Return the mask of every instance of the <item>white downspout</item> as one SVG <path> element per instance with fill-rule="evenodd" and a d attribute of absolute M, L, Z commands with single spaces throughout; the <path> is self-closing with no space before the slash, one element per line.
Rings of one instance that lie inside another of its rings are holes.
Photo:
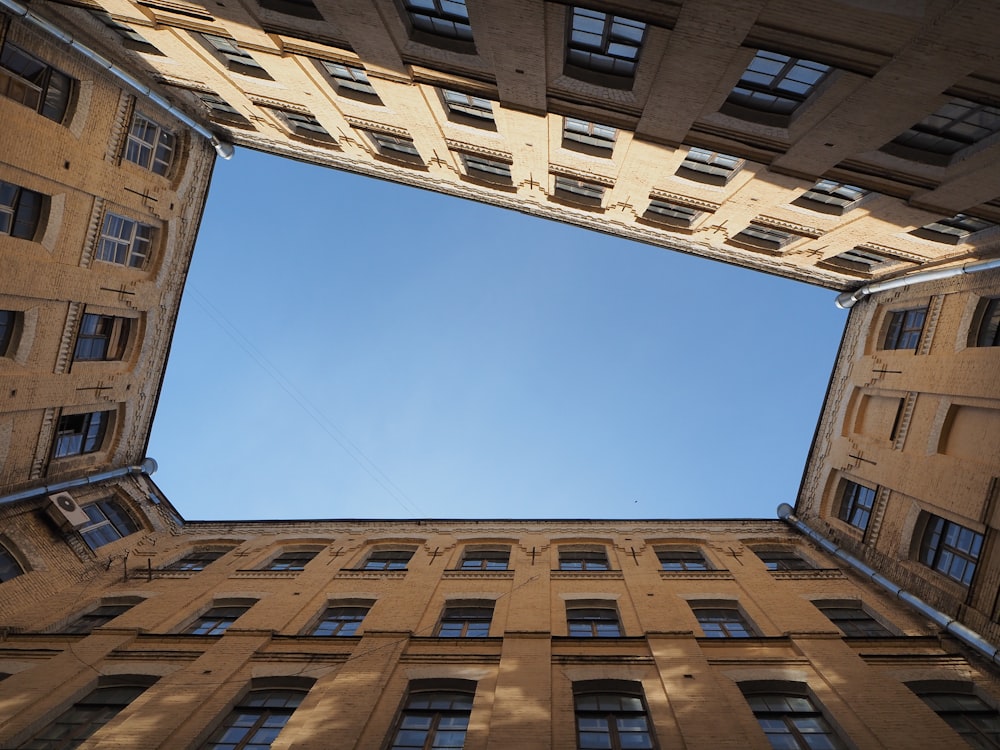
<path fill-rule="evenodd" d="M 147 456 L 140 464 L 127 466 L 73 479 L 33 488 L 10 494 L 0 497 L 0 505 L 7 504 L 45 494 L 49 494 L 85 485 L 98 483 L 110 479 L 127 475 L 151 475 L 158 469 L 157 461 Z"/>
<path fill-rule="evenodd" d="M 933 621 L 967 645 L 979 652 L 995 664 L 1000 664 L 1000 650 L 980 635 L 948 615 L 932 607 L 924 601 L 893 583 L 798 519 L 794 514 L 794 509 L 788 503 L 781 503 L 777 510 L 778 517 L 793 526 L 835 556 Z"/>
<path fill-rule="evenodd" d="M 1000 258 L 944 268 L 924 271 L 919 271 L 909 275 L 866 285 L 856 290 L 841 293 L 836 299 L 836 306 L 842 309 L 849 309 L 857 302 L 864 297 L 877 292 L 908 286 L 914 284 L 1000 268 Z M 0 0 L 1 3 L 9 0 Z"/>
<path fill-rule="evenodd" d="M 39 16 L 13 0 L 0 0 L 0 6 L 35 26 L 47 32 L 102 67 L 106 68 L 110 73 L 162 108 L 210 141 L 220 157 L 227 160 L 231 159 L 234 153 L 233 144 L 219 140 L 217 136 L 144 84 L 125 71 L 90 48 L 84 45 L 43 17 Z"/>

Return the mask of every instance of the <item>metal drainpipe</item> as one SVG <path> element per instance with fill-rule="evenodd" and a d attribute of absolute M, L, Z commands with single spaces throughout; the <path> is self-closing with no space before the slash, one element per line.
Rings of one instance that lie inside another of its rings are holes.
<path fill-rule="evenodd" d="M 42 495 L 66 490 L 71 488 L 91 484 L 95 484 L 110 479 L 131 474 L 136 475 L 141 474 L 149 476 L 158 469 L 157 461 L 147 456 L 140 464 L 127 466 L 65 481 L 21 491 L 0 497 L 0 505 L 6 504 Z"/>
<path fill-rule="evenodd" d="M 878 292 L 896 288 L 905 287 L 918 283 L 985 271 L 1000 268 L 1000 258 L 990 260 L 964 264 L 947 268 L 916 272 L 910 275 L 866 285 L 856 290 L 841 293 L 836 299 L 836 306 L 842 309 L 848 309 L 865 296 Z M 8 0 L 0 0 L 1 3 Z"/>
<path fill-rule="evenodd" d="M 81 43 L 46 19 L 37 15 L 13 0 L 0 0 L 0 6 L 35 26 L 47 32 L 107 70 L 117 78 L 136 90 L 210 141 L 220 157 L 227 160 L 232 158 L 235 149 L 231 143 L 220 141 L 217 136 L 144 84 L 93 50 Z"/>
<path fill-rule="evenodd" d="M 932 607 L 922 600 L 893 583 L 798 519 L 794 514 L 794 509 L 788 503 L 781 503 L 777 510 L 778 517 L 796 528 L 829 552 L 842 560 L 877 584 L 933 621 L 967 645 L 979 652 L 995 664 L 1000 664 L 1000 650 L 980 635 L 948 615 Z"/>

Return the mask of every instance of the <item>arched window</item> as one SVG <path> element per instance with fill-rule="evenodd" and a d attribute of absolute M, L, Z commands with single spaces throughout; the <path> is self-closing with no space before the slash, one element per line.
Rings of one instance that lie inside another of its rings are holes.
<path fill-rule="evenodd" d="M 448 638 L 469 638 L 488 637 L 494 608 L 494 601 L 452 601 L 445 607 L 436 633 L 437 637 Z"/>
<path fill-rule="evenodd" d="M 11 552 L 2 544 L 0 544 L 0 583 L 10 580 L 23 574 L 24 570 L 21 565 Z"/>
<path fill-rule="evenodd" d="M 984 750 L 994 750 L 1000 747 L 1000 713 L 972 692 L 974 687 L 969 683 L 944 681 L 906 683 L 906 685 L 960 735 L 970 746 Z"/>
<path fill-rule="evenodd" d="M 373 601 L 347 600 L 341 600 L 330 604 L 310 631 L 309 635 L 320 636 L 338 636 L 343 637 L 354 636 L 372 606 Z"/>
<path fill-rule="evenodd" d="M 641 685 L 635 682 L 611 680 L 607 681 L 589 681 L 573 683 L 578 747 L 582 750 L 600 749 L 623 750 L 629 749 L 650 750 L 656 747 L 655 736 L 650 725 Z"/>
<path fill-rule="evenodd" d="M 463 680 L 422 680 L 411 683 L 408 698 L 395 723 L 392 743 L 388 750 L 457 750 L 463 747 L 472 709 L 476 682 Z"/>
<path fill-rule="evenodd" d="M 156 679 L 139 676 L 134 678 L 117 677 L 114 684 L 99 686 L 63 713 L 30 741 L 20 747 L 24 750 L 60 750 L 77 747 L 108 723 L 149 687 Z"/>
<path fill-rule="evenodd" d="M 573 637 L 618 637 L 622 635 L 617 608 L 614 601 L 608 600 L 579 600 L 566 603 L 568 636 Z"/>
<path fill-rule="evenodd" d="M 118 501 L 112 498 L 105 498 L 83 506 L 84 511 L 90 520 L 88 524 L 80 528 L 79 531 L 90 548 L 94 550 L 138 531 L 139 527 Z"/>
<path fill-rule="evenodd" d="M 831 750 L 847 750 L 844 743 L 824 716 L 820 707 L 810 696 L 804 684 L 795 682 L 765 682 L 742 683 L 740 687 L 749 705 L 774 750 L 809 750 L 813 748 L 825 748 Z"/>
<path fill-rule="evenodd" d="M 201 745 L 201 750 L 263 750 L 270 748 L 296 709 L 308 693 L 308 687 L 296 685 L 292 686 L 251 689 L 247 694 L 232 710 L 205 743 Z"/>

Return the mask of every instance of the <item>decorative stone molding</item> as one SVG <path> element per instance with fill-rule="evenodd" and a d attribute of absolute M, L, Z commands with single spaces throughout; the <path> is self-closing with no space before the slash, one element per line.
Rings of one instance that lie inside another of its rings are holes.
<path fill-rule="evenodd" d="M 811 227 L 771 217 L 758 215 L 752 221 L 753 224 L 770 227 L 791 232 L 806 237 L 817 238 L 825 234 L 825 231 L 815 227 Z"/>
<path fill-rule="evenodd" d="M 353 127 L 374 132 L 379 132 L 409 138 L 411 137 L 409 131 L 404 129 L 385 124 L 349 116 L 345 116 L 345 120 Z M 271 141 L 267 141 L 269 145 Z"/>
<path fill-rule="evenodd" d="M 721 204 L 670 192 L 659 189 L 654 189 L 650 191 L 650 195 L 657 198 L 661 198 L 669 202 L 699 209 L 710 212 L 716 212 L 721 206 Z"/>

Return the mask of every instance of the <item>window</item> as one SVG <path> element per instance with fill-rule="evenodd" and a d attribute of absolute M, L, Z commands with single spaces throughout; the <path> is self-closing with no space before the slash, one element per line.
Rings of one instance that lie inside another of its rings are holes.
<path fill-rule="evenodd" d="M 816 605 L 825 616 L 842 631 L 845 636 L 852 637 L 885 637 L 894 635 L 876 620 L 858 603 L 830 603 L 816 602 Z"/>
<path fill-rule="evenodd" d="M 471 154 L 460 154 L 468 176 L 484 180 L 509 183 L 511 179 L 511 164 Z"/>
<path fill-rule="evenodd" d="M 603 150 L 609 151 L 613 149 L 617 133 L 617 129 L 613 127 L 599 124 L 575 118 L 565 117 L 563 130 L 564 146 L 575 143 Z M 566 145 L 566 140 L 573 143 Z"/>
<path fill-rule="evenodd" d="M 603 198 L 605 190 L 605 186 L 597 183 L 556 175 L 554 185 L 556 195 L 564 199 L 591 205 L 599 205 Z"/>
<path fill-rule="evenodd" d="M 842 485 L 840 507 L 838 517 L 849 524 L 863 531 L 867 528 L 874 505 L 877 490 L 846 479 Z"/>
<path fill-rule="evenodd" d="M 73 84 L 73 79 L 17 47 L 7 42 L 0 51 L 0 95 L 21 103 L 51 120 L 60 123 L 64 121 L 69 105 Z"/>
<path fill-rule="evenodd" d="M 955 216 L 941 219 L 923 226 L 910 233 L 916 236 L 938 242 L 957 245 L 968 241 L 974 234 L 998 225 L 991 222 L 963 214 L 956 214 Z"/>
<path fill-rule="evenodd" d="M 312 550 L 308 551 L 294 551 L 284 552 L 264 566 L 263 570 L 278 571 L 299 571 L 304 570 L 306 564 L 310 561 L 318 554 L 318 550 Z"/>
<path fill-rule="evenodd" d="M 90 520 L 87 525 L 79 529 L 84 540 L 92 550 L 108 544 L 138 531 L 139 527 L 117 501 L 111 498 L 107 498 L 86 505 L 82 508 Z"/>
<path fill-rule="evenodd" d="M 310 634 L 316 636 L 339 636 L 343 637 L 354 636 L 369 611 L 370 606 L 330 606 L 324 612 Z"/>
<path fill-rule="evenodd" d="M 66 748 L 76 748 L 109 722 L 145 691 L 148 685 L 113 685 L 115 686 L 98 687 L 62 714 L 53 722 L 32 739 L 19 747 L 27 750 L 62 750 Z"/>
<path fill-rule="evenodd" d="M 857 205 L 870 191 L 844 183 L 827 180 L 821 180 L 792 203 L 801 207 L 824 213 L 841 215 Z"/>
<path fill-rule="evenodd" d="M 412 690 L 395 724 L 392 743 L 388 750 L 438 750 L 463 748 L 473 703 L 474 691 L 442 690 Z"/>
<path fill-rule="evenodd" d="M 104 604 L 89 612 L 82 615 L 60 631 L 64 633 L 81 634 L 88 634 L 97 628 L 110 622 L 133 607 L 135 604 Z"/>
<path fill-rule="evenodd" d="M 559 552 L 559 570 L 566 571 L 606 571 L 610 569 L 607 555 L 605 550 L 598 548 L 577 549 L 570 547 L 560 547 Z"/>
<path fill-rule="evenodd" d="M 752 224 L 733 236 L 733 241 L 742 242 L 763 249 L 776 251 L 781 249 L 798 237 L 787 232 L 760 225 Z"/>
<path fill-rule="evenodd" d="M 984 299 L 981 303 L 982 308 L 973 345 L 977 347 L 987 347 L 1000 346 L 1000 298 Z M 2 335 L 0 335 L 0 354 L 4 349 Z"/>
<path fill-rule="evenodd" d="M 300 689 L 260 689 L 250 691 L 232 710 L 222 723 L 199 750 L 265 750 L 270 747 L 308 692 Z"/>
<path fill-rule="evenodd" d="M 378 570 L 382 571 L 407 570 L 407 565 L 413 554 L 413 550 L 377 550 L 372 552 L 363 565 L 363 570 Z"/>
<path fill-rule="evenodd" d="M 334 140 L 330 134 L 312 114 L 291 111 L 272 109 L 274 113 L 292 133 L 298 136 L 314 140 L 332 141 Z"/>
<path fill-rule="evenodd" d="M 840 254 L 822 260 L 821 264 L 829 266 L 839 270 L 854 273 L 858 275 L 870 275 L 874 272 L 899 263 L 898 259 L 859 246 Z"/>
<path fill-rule="evenodd" d="M 588 9 L 576 7 L 572 9 L 567 54 L 567 66 L 618 78 L 634 78 L 639 55 L 647 24 L 636 20 Z M 572 70 L 567 70 L 567 74 L 572 74 Z"/>
<path fill-rule="evenodd" d="M 478 604 L 454 604 L 446 607 L 443 614 L 436 633 L 437 637 L 446 638 L 475 638 L 488 637 L 494 608 L 493 602 Z"/>
<path fill-rule="evenodd" d="M 995 750 L 1000 747 L 1000 713 L 971 692 L 971 685 L 962 684 L 953 686 L 945 685 L 928 688 L 908 685 L 915 693 L 972 747 L 982 750 Z"/>
<path fill-rule="evenodd" d="M 38 232 L 46 199 L 44 195 L 38 192 L 26 189 L 14 184 L 0 181 L 0 233 L 22 239 L 33 240 Z"/>
<path fill-rule="evenodd" d="M 249 121 L 234 107 L 216 94 L 204 92 L 194 92 L 197 97 L 209 111 L 209 115 L 215 119 L 242 126 L 250 126 Z"/>
<path fill-rule="evenodd" d="M 510 551 L 509 547 L 494 549 L 467 549 L 461 562 L 461 570 L 508 571 Z"/>
<path fill-rule="evenodd" d="M 450 113 L 462 115 L 490 123 L 494 123 L 494 117 L 491 100 L 451 90 L 441 90 L 447 108 Z"/>
<path fill-rule="evenodd" d="M 617 681 L 574 683 L 574 699 L 578 746 L 582 750 L 593 750 L 604 749 L 623 750 L 634 749 L 638 750 L 655 748 L 654 736 L 649 724 L 641 688 L 638 683 L 626 683 Z"/>
<path fill-rule="evenodd" d="M 915 350 L 918 346 L 926 316 L 926 307 L 921 308 L 891 312 L 888 327 L 882 348 L 886 350 Z"/>
<path fill-rule="evenodd" d="M 705 571 L 710 569 L 703 555 L 699 552 L 695 551 L 673 550 L 659 549 L 656 553 L 661 569 L 665 571 Z"/>
<path fill-rule="evenodd" d="M 705 637 L 714 638 L 739 638 L 754 637 L 756 633 L 735 606 L 728 607 L 697 607 L 693 609 Z"/>
<path fill-rule="evenodd" d="M 251 607 L 248 603 L 242 605 L 214 606 L 201 615 L 185 629 L 184 633 L 198 635 L 221 635 L 241 616 Z"/>
<path fill-rule="evenodd" d="M 651 197 L 649 205 L 645 213 L 644 218 L 688 228 L 701 213 L 699 210 L 686 206 Z"/>
<path fill-rule="evenodd" d="M 465 0 L 403 0 L 403 5 L 414 30 L 441 37 L 467 42 L 474 41 Z"/>
<path fill-rule="evenodd" d="M 792 114 L 808 97 L 831 69 L 823 64 L 763 50 L 759 50 L 728 97 L 727 102 L 749 109 L 786 116 Z"/>
<path fill-rule="evenodd" d="M 115 32 L 121 39 L 125 47 L 143 53 L 162 56 L 162 52 L 144 38 L 132 27 L 115 19 L 104 10 L 87 8 L 88 12 L 107 27 Z"/>
<path fill-rule="evenodd" d="M 803 687 L 791 682 L 785 690 L 765 689 L 759 692 L 743 687 L 745 698 L 774 750 L 811 750 L 817 748 L 828 750 L 842 750 L 845 746 L 839 737 L 806 693 Z"/>
<path fill-rule="evenodd" d="M 186 571 L 196 572 L 202 570 L 211 563 L 225 555 L 227 551 L 221 550 L 208 550 L 191 552 L 180 559 L 164 567 L 165 570 Z"/>
<path fill-rule="evenodd" d="M 568 636 L 573 637 L 618 637 L 622 635 L 617 609 L 613 602 L 567 602 L 567 620 Z"/>
<path fill-rule="evenodd" d="M 10 348 L 14 337 L 14 331 L 18 313 L 10 310 L 0 310 L 0 356 L 5 356 Z"/>
<path fill-rule="evenodd" d="M 101 449 L 112 411 L 102 411 L 67 415 L 61 416 L 58 424 L 53 453 L 53 458 L 59 458 L 96 452 Z"/>
<path fill-rule="evenodd" d="M 322 16 L 311 0 L 261 0 L 260 5 L 266 9 L 302 18 L 317 20 L 323 20 Z"/>
<path fill-rule="evenodd" d="M 133 268 L 142 268 L 149 258 L 154 232 L 153 227 L 111 212 L 106 212 L 104 219 L 96 255 L 98 260 L 127 266 Z"/>
<path fill-rule="evenodd" d="M 912 126 L 892 141 L 888 146 L 902 146 L 909 150 L 923 151 L 928 153 L 949 156 L 1000 131 L 1000 108 L 974 102 L 966 99 L 956 98 Z M 892 148 L 883 147 L 886 151 Z"/>
<path fill-rule="evenodd" d="M 235 40 L 230 38 L 201 32 L 200 36 L 206 41 L 208 45 L 216 51 L 226 64 L 227 68 L 234 72 L 265 79 L 271 79 L 271 77 L 255 59 L 240 47 Z"/>
<path fill-rule="evenodd" d="M 794 552 L 785 550 L 755 550 L 755 554 L 764 562 L 766 568 L 770 571 L 785 571 L 810 570 L 814 567 L 807 561 Z"/>
<path fill-rule="evenodd" d="M 160 175 L 166 175 L 172 161 L 176 143 L 175 136 L 153 121 L 135 113 L 125 145 L 124 159 Z"/>
<path fill-rule="evenodd" d="M 4 545 L 0 544 L 0 583 L 5 582 L 23 574 L 24 571 L 17 559 L 14 556 Z"/>
<path fill-rule="evenodd" d="M 320 62 L 329 75 L 333 78 L 338 91 L 343 91 L 358 93 L 377 97 L 377 93 L 371 84 L 364 68 L 331 61 L 321 60 Z"/>
<path fill-rule="evenodd" d="M 402 157 L 405 161 L 411 161 L 419 160 L 419 153 L 411 139 L 406 137 L 393 135 L 376 131 L 368 131 L 369 136 L 380 153 L 385 156 L 396 158 Z"/>
<path fill-rule="evenodd" d="M 122 359 L 129 335 L 131 319 L 88 313 L 84 313 L 78 333 L 74 355 L 74 360 L 109 361 Z"/>
<path fill-rule="evenodd" d="M 676 175 L 690 179 L 717 185 L 724 185 L 743 167 L 743 160 L 737 157 L 710 151 L 696 147 L 691 147 Z"/>
<path fill-rule="evenodd" d="M 974 576 L 983 541 L 982 534 L 935 515 L 929 515 L 920 544 L 920 562 L 964 585 L 969 585 Z"/>

